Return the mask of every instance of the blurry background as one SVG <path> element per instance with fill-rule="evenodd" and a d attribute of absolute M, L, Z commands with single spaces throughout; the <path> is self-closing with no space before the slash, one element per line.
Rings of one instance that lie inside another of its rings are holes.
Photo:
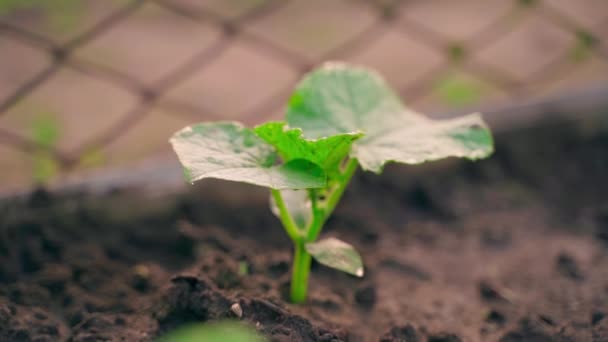
<path fill-rule="evenodd" d="M 0 191 L 42 182 L 47 183 L 91 169 L 123 167 L 171 155 L 167 140 L 173 132 L 195 121 L 230 119 L 243 121 L 250 125 L 282 117 L 282 107 L 300 75 L 322 61 L 340 59 L 378 68 L 412 108 L 434 115 L 472 108 L 491 108 L 608 85 L 608 0 L 211 0 L 0 0 Z"/>

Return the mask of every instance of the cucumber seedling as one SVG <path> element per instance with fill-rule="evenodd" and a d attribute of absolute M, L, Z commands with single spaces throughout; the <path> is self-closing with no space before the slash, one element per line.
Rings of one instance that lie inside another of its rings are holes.
<path fill-rule="evenodd" d="M 334 238 L 317 241 L 323 225 L 334 210 L 358 167 L 380 174 L 386 162 L 417 164 L 449 157 L 464 157 L 472 160 L 486 157 L 493 152 L 492 135 L 478 113 L 448 120 L 434 121 L 404 107 L 399 98 L 376 72 L 360 67 L 334 62 L 325 64 L 305 76 L 297 86 L 288 103 L 285 121 L 264 123 L 254 128 L 248 128 L 237 122 L 217 122 L 196 124 L 177 131 L 170 141 L 191 182 L 206 178 L 216 178 L 253 184 L 271 188 L 271 209 L 279 219 L 294 244 L 294 254 L 290 295 L 293 303 L 302 303 L 306 300 L 311 257 L 325 265 L 361 277 L 364 272 L 360 255 L 351 245 Z"/>

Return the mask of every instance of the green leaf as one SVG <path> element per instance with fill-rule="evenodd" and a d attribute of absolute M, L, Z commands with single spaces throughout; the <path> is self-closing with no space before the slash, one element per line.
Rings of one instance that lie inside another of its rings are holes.
<path fill-rule="evenodd" d="M 308 253 L 309 253 L 320 263 L 326 266 L 360 277 L 362 277 L 364 273 L 363 263 L 361 257 L 354 247 L 347 243 L 335 238 L 328 238 L 315 242 L 306 244 L 305 247 Z"/>
<path fill-rule="evenodd" d="M 423 118 L 414 125 L 407 127 L 398 127 L 393 130 L 386 130 L 367 141 L 365 145 L 354 147 L 353 156 L 359 160 L 363 168 L 377 173 L 381 172 L 384 164 L 390 161 L 412 164 L 417 164 L 449 157 L 463 157 L 473 160 L 486 157 L 493 152 L 492 137 L 487 127 L 483 122 L 479 114 L 473 114 L 451 120 L 435 121 Z"/>
<path fill-rule="evenodd" d="M 352 143 L 364 135 L 359 132 L 349 132 L 316 139 L 304 139 L 301 128 L 291 128 L 284 122 L 269 122 L 255 127 L 255 133 L 260 137 L 270 144 L 276 147 L 280 155 L 284 160 L 301 159 L 305 159 L 321 166 L 324 170 L 329 171 L 337 170 L 341 161 L 349 154 Z"/>
<path fill-rule="evenodd" d="M 170 141 L 182 165 L 188 170 L 184 173 L 190 177 L 189 181 L 193 182 L 205 178 L 216 178 L 253 184 L 276 189 L 297 189 L 318 188 L 326 186 L 326 176 L 323 170 L 317 165 L 309 161 L 301 159 L 295 159 L 281 165 L 277 164 L 278 158 L 275 148 L 256 136 L 252 129 L 247 128 L 237 122 L 216 122 L 196 124 L 185 128 L 174 134 Z"/>
<path fill-rule="evenodd" d="M 280 191 L 284 202 L 290 215 L 299 229 L 304 230 L 312 220 L 312 215 L 311 202 L 307 190 L 291 190 L 287 189 Z M 280 218 L 280 210 L 276 204 L 273 196 L 270 196 L 270 204 L 273 214 L 278 218 Z"/>
<path fill-rule="evenodd" d="M 306 76 L 297 87 L 290 101 L 286 119 L 290 127 L 300 127 L 307 138 L 318 138 L 338 134 L 361 131 L 366 135 L 354 143 L 350 156 L 358 159 L 363 169 L 379 173 L 387 162 L 393 161 L 409 164 L 416 164 L 448 157 L 465 157 L 471 159 L 484 158 L 493 152 L 492 135 L 478 113 L 455 119 L 438 121 L 431 120 L 404 107 L 397 96 L 377 73 L 361 67 L 354 67 L 340 63 L 328 63 Z"/>
<path fill-rule="evenodd" d="M 220 341 L 225 342 L 263 342 L 266 340 L 253 330 L 241 324 L 226 322 L 218 323 L 191 325 L 179 329 L 159 339 L 158 342 L 216 342 Z"/>

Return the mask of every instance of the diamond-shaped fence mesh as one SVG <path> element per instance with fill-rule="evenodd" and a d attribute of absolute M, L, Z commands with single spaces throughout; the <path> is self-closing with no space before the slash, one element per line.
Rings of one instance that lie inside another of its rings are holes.
<path fill-rule="evenodd" d="M 110 1 L 80 0 L 34 1 L 0 0 L 0 187 L 44 181 L 85 168 L 127 164 L 167 152 L 170 133 L 191 122 L 209 120 L 239 120 L 251 124 L 280 117 L 283 104 L 302 73 L 327 60 L 345 60 L 379 69 L 412 108 L 434 112 L 456 107 L 490 105 L 532 98 L 608 81 L 608 2 L 604 0 L 349 0 L 114 0 Z"/>

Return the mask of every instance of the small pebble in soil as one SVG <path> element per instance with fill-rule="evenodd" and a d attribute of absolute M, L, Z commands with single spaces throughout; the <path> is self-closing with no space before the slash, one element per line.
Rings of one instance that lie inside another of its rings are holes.
<path fill-rule="evenodd" d="M 557 258 L 556 265 L 558 272 L 563 276 L 577 281 L 581 281 L 585 278 L 576 260 L 571 256 L 565 253 L 560 253 Z"/>
<path fill-rule="evenodd" d="M 148 267 L 141 264 L 139 264 L 134 266 L 132 270 L 133 274 L 131 282 L 131 286 L 136 290 L 142 293 L 144 293 L 150 290 L 150 271 Z"/>
<path fill-rule="evenodd" d="M 133 269 L 134 274 L 143 278 L 145 278 L 149 277 L 150 273 L 150 271 L 148 267 L 144 265 L 140 264 L 134 266 Z"/>
<path fill-rule="evenodd" d="M 241 318 L 243 315 L 243 311 L 239 303 L 234 303 L 230 308 L 233 313 L 239 318 Z"/>

